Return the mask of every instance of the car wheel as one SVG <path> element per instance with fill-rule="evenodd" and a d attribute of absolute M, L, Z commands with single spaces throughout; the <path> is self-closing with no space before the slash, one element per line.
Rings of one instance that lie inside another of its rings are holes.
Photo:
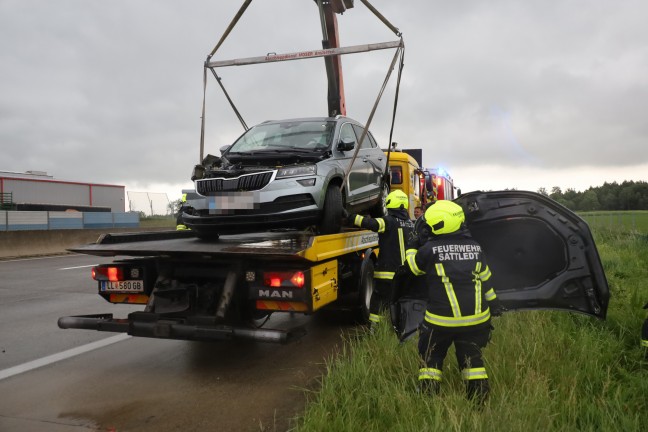
<path fill-rule="evenodd" d="M 390 192 L 389 184 L 387 182 L 383 181 L 381 185 L 381 190 L 378 202 L 376 204 L 371 211 L 371 216 L 375 218 L 378 217 L 383 217 L 387 215 L 386 201 L 388 196 Z"/>
<path fill-rule="evenodd" d="M 323 212 L 319 228 L 320 234 L 332 234 L 340 232 L 341 228 L 342 210 L 343 205 L 341 188 L 336 185 L 330 185 L 326 192 Z"/>

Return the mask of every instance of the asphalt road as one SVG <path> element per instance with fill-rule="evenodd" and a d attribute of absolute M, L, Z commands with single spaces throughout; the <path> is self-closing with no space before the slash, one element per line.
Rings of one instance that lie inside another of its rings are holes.
<path fill-rule="evenodd" d="M 353 330 L 346 318 L 335 321 L 328 317 L 285 316 L 274 321 L 280 325 L 305 324 L 308 334 L 297 342 L 285 345 L 246 341 L 204 343 L 129 337 L 121 334 L 72 329 L 60 330 L 56 320 L 61 316 L 111 312 L 117 317 L 143 308 L 139 306 L 111 305 L 97 295 L 95 283 L 90 277 L 90 267 L 109 259 L 78 255 L 66 255 L 46 258 L 0 261 L 0 432 L 43 431 L 284 431 L 290 428 L 290 419 L 303 411 L 306 390 L 315 388 L 324 368 L 325 360 L 335 353 L 344 333 Z"/>

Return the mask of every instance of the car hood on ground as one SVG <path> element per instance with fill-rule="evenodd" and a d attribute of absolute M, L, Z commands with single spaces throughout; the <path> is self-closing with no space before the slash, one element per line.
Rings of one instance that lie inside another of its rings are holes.
<path fill-rule="evenodd" d="M 454 201 L 464 208 L 467 224 L 473 236 L 483 247 L 493 274 L 494 285 L 500 299 L 508 309 L 559 309 L 583 313 L 605 319 L 610 295 L 608 285 L 594 240 L 586 222 L 570 210 L 547 197 L 533 192 L 517 191 L 501 191 L 497 192 L 474 192 L 463 195 Z"/>

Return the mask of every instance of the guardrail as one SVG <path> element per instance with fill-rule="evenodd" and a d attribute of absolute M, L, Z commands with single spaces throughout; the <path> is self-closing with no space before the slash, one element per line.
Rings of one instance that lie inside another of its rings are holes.
<path fill-rule="evenodd" d="M 0 210 L 0 231 L 50 230 L 73 229 L 93 229 L 116 228 L 134 228 L 139 227 L 140 221 L 139 213 L 92 212 L 37 211 L 14 211 Z"/>

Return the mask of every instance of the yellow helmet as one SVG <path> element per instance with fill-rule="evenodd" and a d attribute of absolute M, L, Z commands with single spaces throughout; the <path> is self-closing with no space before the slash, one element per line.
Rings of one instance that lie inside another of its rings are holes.
<path fill-rule="evenodd" d="M 465 216 L 462 207 L 452 201 L 444 200 L 438 200 L 427 209 L 424 216 L 427 223 L 431 228 L 433 233 L 437 235 L 442 234 L 448 234 L 457 231 L 465 220 Z"/>
<path fill-rule="evenodd" d="M 402 190 L 396 190 L 388 194 L 386 198 L 386 208 L 391 209 L 398 209 L 402 206 L 404 209 L 408 209 L 409 200 L 407 196 Z"/>

